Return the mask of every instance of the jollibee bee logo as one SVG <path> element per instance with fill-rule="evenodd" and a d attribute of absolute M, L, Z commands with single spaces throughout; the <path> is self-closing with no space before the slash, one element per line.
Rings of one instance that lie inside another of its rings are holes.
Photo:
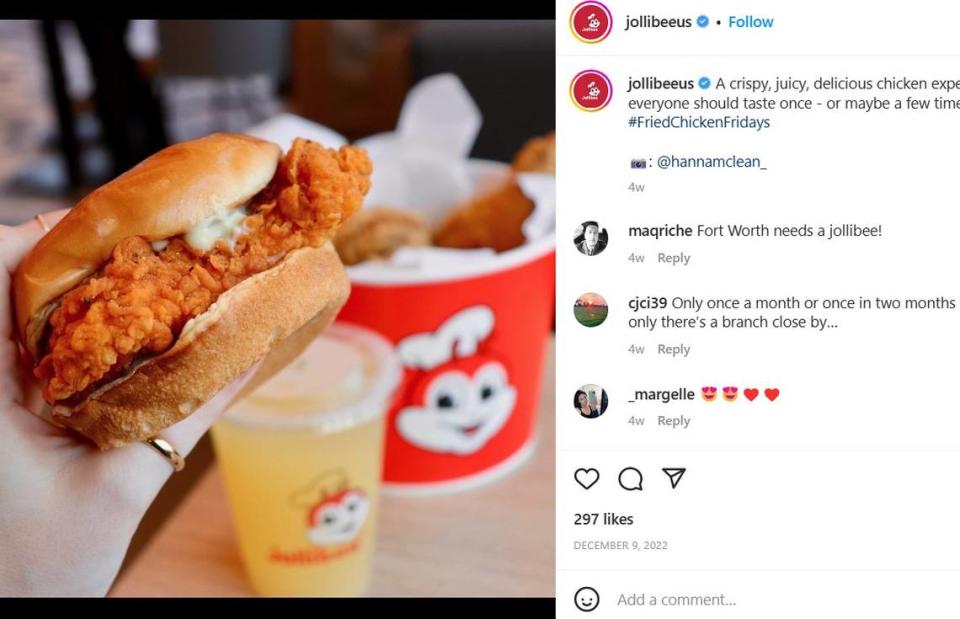
<path fill-rule="evenodd" d="M 370 504 L 369 499 L 362 489 L 351 486 L 344 472 L 338 469 L 321 474 L 293 496 L 291 500 L 294 505 L 306 510 L 307 531 L 306 536 L 308 541 L 315 546 L 329 546 L 349 543 L 355 539 L 367 518 Z"/>
<path fill-rule="evenodd" d="M 305 528 L 304 539 L 309 545 L 286 547 L 275 545 L 270 548 L 268 556 L 270 561 L 290 566 L 307 566 L 337 560 L 358 551 L 361 541 L 359 535 L 370 511 L 370 498 L 362 488 L 351 485 L 343 468 L 322 473 L 294 492 L 288 499 L 291 507 L 304 514 Z"/>
<path fill-rule="evenodd" d="M 579 73 L 571 80 L 570 89 L 570 97 L 574 104 L 583 111 L 594 112 L 603 109 L 609 102 L 612 96 L 612 84 L 609 78 L 603 72 L 592 69 L 588 69 Z"/>
<path fill-rule="evenodd" d="M 592 0 L 588 0 L 577 5 L 572 11 L 570 17 L 570 29 L 574 36 L 583 43 L 593 44 L 602 41 L 609 35 L 612 29 L 612 16 L 609 10 L 604 4 Z"/>
<path fill-rule="evenodd" d="M 477 452 L 502 429 L 513 411 L 518 396 L 504 364 L 494 356 L 480 351 L 479 346 L 493 331 L 496 319 L 490 307 L 478 305 L 463 309 L 448 318 L 433 332 L 414 334 L 401 340 L 397 348 L 400 357 L 406 367 L 421 371 L 412 390 L 411 404 L 401 409 L 395 417 L 395 428 L 402 439 L 421 449 L 436 453 L 446 453 L 463 456 Z"/>

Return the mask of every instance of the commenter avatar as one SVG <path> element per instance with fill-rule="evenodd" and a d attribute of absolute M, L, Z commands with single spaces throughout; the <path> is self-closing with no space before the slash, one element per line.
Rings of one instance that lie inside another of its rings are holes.
<path fill-rule="evenodd" d="M 574 239 L 574 243 L 580 253 L 589 256 L 597 255 L 605 249 L 608 239 L 608 234 L 605 228 L 601 229 L 600 225 L 595 221 L 585 221 L 575 230 Z"/>

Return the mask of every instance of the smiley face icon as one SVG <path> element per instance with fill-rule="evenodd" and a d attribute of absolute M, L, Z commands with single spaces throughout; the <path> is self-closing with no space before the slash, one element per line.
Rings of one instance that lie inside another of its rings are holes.
<path fill-rule="evenodd" d="M 600 601 L 598 592 L 593 587 L 582 587 L 575 593 L 574 600 L 575 604 L 578 609 L 584 612 L 591 612 L 598 606 Z"/>

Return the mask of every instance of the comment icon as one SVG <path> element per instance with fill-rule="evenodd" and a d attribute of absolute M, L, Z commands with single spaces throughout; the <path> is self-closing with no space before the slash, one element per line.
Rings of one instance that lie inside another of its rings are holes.
<path fill-rule="evenodd" d="M 642 491 L 643 475 L 636 467 L 626 467 L 620 471 L 618 478 L 619 484 L 624 490 L 631 491 Z"/>

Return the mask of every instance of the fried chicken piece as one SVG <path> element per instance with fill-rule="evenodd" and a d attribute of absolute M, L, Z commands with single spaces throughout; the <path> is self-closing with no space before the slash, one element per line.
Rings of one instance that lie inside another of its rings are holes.
<path fill-rule="evenodd" d="M 512 166 L 515 172 L 533 172 L 555 174 L 556 164 L 556 155 L 555 132 L 544 136 L 532 138 L 526 142 L 514 158 Z"/>
<path fill-rule="evenodd" d="M 464 249 L 479 248 L 491 248 L 499 252 L 511 249 L 523 244 L 525 240 L 522 230 L 522 224 L 533 211 L 534 204 L 522 191 L 512 176 L 509 181 L 492 191 L 478 197 L 449 213 L 435 232 L 433 241 L 436 246 Z"/>
<path fill-rule="evenodd" d="M 522 230 L 522 224 L 533 211 L 534 205 L 517 183 L 515 176 L 511 175 L 501 186 L 476 198 L 452 210 L 440 224 L 434 234 L 433 244 L 443 247 L 466 249 L 473 248 L 491 248 L 499 252 L 521 246 L 526 240 Z M 514 172 L 537 172 L 552 173 L 555 169 L 555 138 L 553 133 L 546 136 L 534 138 L 528 141 L 516 156 L 512 166 Z"/>
<path fill-rule="evenodd" d="M 82 398 L 94 388 L 123 372 L 135 359 L 164 352 L 172 346 L 186 322 L 204 312 L 224 292 L 246 278 L 275 266 L 288 252 L 304 246 L 320 247 L 359 206 L 370 185 L 371 163 L 364 150 L 346 145 L 337 151 L 298 138 L 280 162 L 272 182 L 251 200 L 244 223 L 245 229 L 232 247 L 222 239 L 208 252 L 197 251 L 179 237 L 170 240 L 159 252 L 143 237 L 130 237 L 118 243 L 111 257 L 98 274 L 64 295 L 58 308 L 51 314 L 47 352 L 35 369 L 35 375 L 46 385 L 42 393 L 48 402 Z"/>
<path fill-rule="evenodd" d="M 431 241 L 431 228 L 426 219 L 415 211 L 393 208 L 380 207 L 362 209 L 340 228 L 333 240 L 336 249 L 344 265 L 354 265 L 368 260 L 387 259 L 400 247 L 429 245 Z"/>

